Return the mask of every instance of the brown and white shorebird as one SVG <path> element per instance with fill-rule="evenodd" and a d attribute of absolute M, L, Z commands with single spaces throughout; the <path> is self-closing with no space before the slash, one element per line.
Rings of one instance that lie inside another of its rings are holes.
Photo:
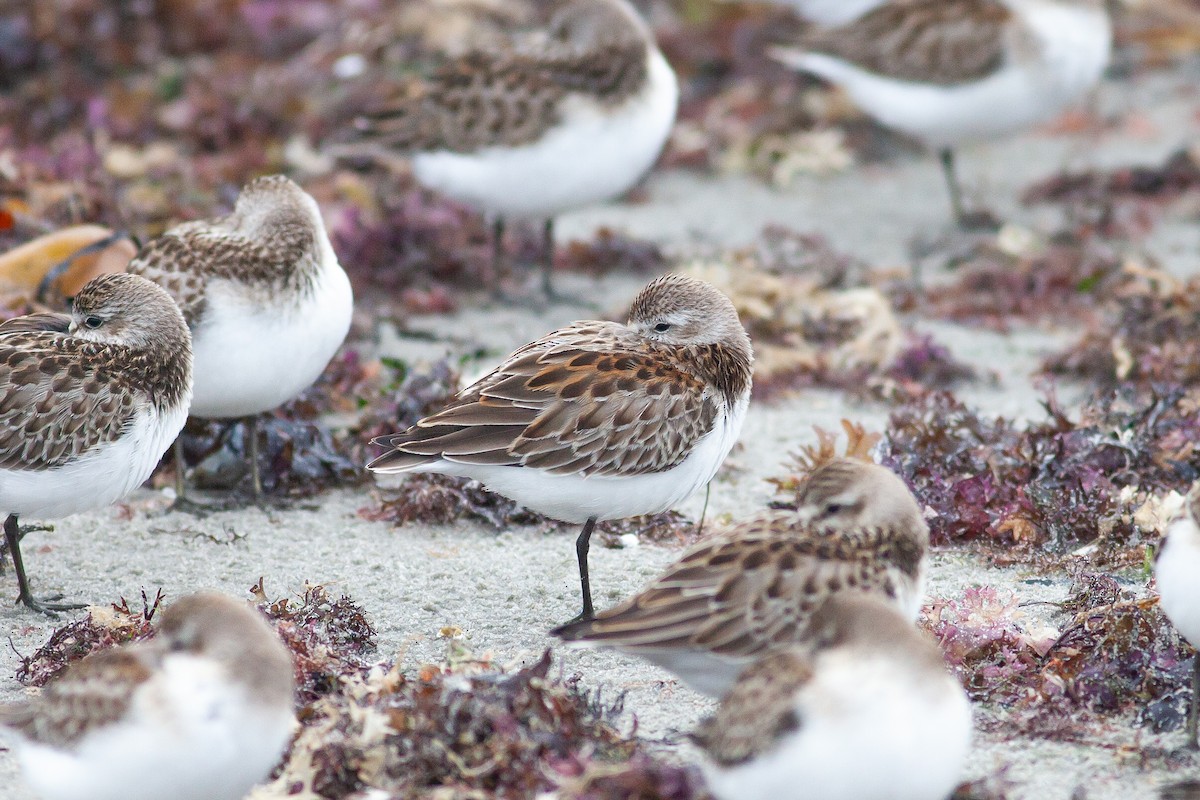
<path fill-rule="evenodd" d="M 25 780 L 46 800 L 239 800 L 255 784 L 267 778 L 289 743 L 294 726 L 292 657 L 263 617 L 247 604 L 215 592 L 202 592 L 179 599 L 164 611 L 154 639 L 92 654 L 68 669 L 34 698 L 0 707 L 0 725 L 19 734 L 19 755 Z"/>
<path fill-rule="evenodd" d="M 738 524 L 694 546 L 639 593 L 591 620 L 563 625 L 550 633 L 571 643 L 610 647 L 645 659 L 673 673 L 696 691 L 718 698 L 726 694 L 743 668 L 772 650 L 805 639 L 812 616 L 827 598 L 844 593 L 877 595 L 891 602 L 911 621 L 917 617 L 923 597 L 929 533 L 919 506 L 903 482 L 887 468 L 854 459 L 838 458 L 821 465 L 808 476 L 799 493 L 797 510 L 772 512 Z"/>
<path fill-rule="evenodd" d="M 971 707 L 963 688 L 947 670 L 938 647 L 890 604 L 868 595 L 842 593 L 831 597 L 813 616 L 808 642 L 766 654 L 741 674 L 715 714 L 702 723 L 695 738 L 706 758 L 702 764 L 711 793 L 720 800 L 945 800 L 957 786 L 969 749 L 972 730 Z"/>
<path fill-rule="evenodd" d="M 841 87 L 860 108 L 884 125 L 915 138 L 939 153 L 957 222 L 968 228 L 985 216 L 965 210 L 954 168 L 954 148 L 965 143 L 1005 136 L 1049 119 L 1076 101 L 1098 82 L 1109 62 L 1112 40 L 1111 24 L 1102 0 L 891 0 L 863 10 L 860 16 L 825 29 L 809 32 L 793 45 L 773 49 L 773 54 L 785 64 L 816 75 Z M 802 13 L 810 0 L 793 0 Z"/>
<path fill-rule="evenodd" d="M 1185 512 L 1170 525 L 1156 553 L 1155 564 L 1155 576 L 1162 610 L 1183 636 L 1196 648 L 1200 648 L 1200 524 L 1200 482 L 1189 491 Z M 1194 659 L 1191 702 L 1187 725 L 1187 736 L 1190 747 L 1200 748 L 1197 725 L 1200 718 L 1200 653 Z"/>
<path fill-rule="evenodd" d="M 492 490 L 556 520 L 584 524 L 577 545 L 584 620 L 593 614 L 587 559 L 590 535 L 597 521 L 662 512 L 676 505 L 712 479 L 737 438 L 750 400 L 752 347 L 731 301 L 708 283 L 673 274 L 652 281 L 633 300 L 627 324 L 581 320 L 518 349 L 497 368 L 455 396 L 446 409 L 422 420 L 406 432 L 375 440 L 389 450 L 367 466 L 378 473 L 431 472 L 475 478 Z"/>
<path fill-rule="evenodd" d="M 552 295 L 553 217 L 561 212 L 620 197 L 644 176 L 658 158 L 674 122 L 678 99 L 677 77 L 663 57 L 647 24 L 627 0 L 552 0 L 541 5 L 544 17 L 530 29 L 516 32 L 510 45 L 460 55 L 429 76 L 404 85 L 400 99 L 387 109 L 361 118 L 355 123 L 364 138 L 410 157 L 413 175 L 421 184 L 494 217 L 493 269 L 500 258 L 504 219 L 516 217 L 544 221 L 543 290 Z"/>
<path fill-rule="evenodd" d="M 107 274 L 89 281 L 75 296 L 71 314 L 38 314 L 12 319 L 0 326 L 0 513 L 7 514 L 3 529 L 19 582 L 19 602 L 36 611 L 49 612 L 81 606 L 37 601 L 31 592 L 21 552 L 19 518 L 58 518 L 112 504 L 144 482 L 184 425 L 192 392 L 192 341 L 180 311 L 169 295 L 151 282 L 130 274 Z"/>
<path fill-rule="evenodd" d="M 180 224 L 145 245 L 128 266 L 128 271 L 146 277 L 166 289 L 181 308 L 193 338 L 195 384 L 189 416 L 207 419 L 245 419 L 252 484 L 256 498 L 262 493 L 258 452 L 257 416 L 292 399 L 317 380 L 346 337 L 351 321 L 353 300 L 350 282 L 333 251 L 317 203 L 300 186 L 282 175 L 258 178 L 244 187 L 230 216 Z M 181 443 L 176 443 L 177 488 L 182 498 L 184 464 Z"/>

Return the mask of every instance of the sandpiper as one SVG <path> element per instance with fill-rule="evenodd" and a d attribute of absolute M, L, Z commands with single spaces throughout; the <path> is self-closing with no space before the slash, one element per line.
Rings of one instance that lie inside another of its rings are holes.
<path fill-rule="evenodd" d="M 1200 648 L 1200 526 L 1197 522 L 1200 517 L 1200 482 L 1189 492 L 1185 513 L 1171 524 L 1156 554 L 1155 573 L 1161 608 L 1183 636 L 1195 647 Z M 1191 702 L 1187 726 L 1188 744 L 1199 749 L 1198 724 L 1200 717 L 1200 653 L 1194 659 Z"/>
<path fill-rule="evenodd" d="M 20 548 L 19 517 L 58 518 L 114 503 L 144 482 L 184 425 L 192 392 L 192 355 L 190 334 L 177 305 L 161 288 L 138 276 L 108 273 L 89 281 L 75 296 L 71 315 L 40 314 L 17 318 L 0 325 L 0 513 L 6 512 L 5 537 L 19 581 L 19 602 L 44 613 L 81 607 L 75 604 L 41 602 L 32 596 Z"/>
<path fill-rule="evenodd" d="M 469 52 L 444 65 L 432 75 L 406 84 L 400 100 L 384 111 L 360 118 L 355 125 L 366 138 L 410 157 L 413 174 L 421 184 L 494 217 L 493 270 L 500 257 L 505 218 L 541 219 L 544 223 L 543 290 L 552 295 L 553 217 L 564 211 L 616 198 L 630 189 L 655 163 L 673 126 L 678 100 L 677 78 L 656 45 L 651 29 L 626 0 L 555 0 L 545 5 L 545 17 L 531 29 L 515 32 L 511 46 Z"/>
<path fill-rule="evenodd" d="M 703 765 L 710 789 L 718 800 L 944 800 L 956 788 L 969 748 L 972 730 L 971 707 L 963 689 L 946 668 L 937 646 L 891 606 L 867 595 L 832 596 L 814 615 L 808 642 L 767 654 L 744 671 L 715 714 L 702 723 L 695 738 L 707 757 Z"/>
<path fill-rule="evenodd" d="M 214 592 L 203 592 L 180 599 L 165 610 L 155 637 L 147 641 L 92 654 L 68 669 L 37 696 L 15 704 L 0 706 L 0 723 L 20 736 L 19 756 L 27 782 L 46 800 L 239 800 L 255 784 L 268 777 L 289 742 L 294 727 L 292 657 L 262 616 L 247 604 Z"/>
<path fill-rule="evenodd" d="M 696 691 L 719 698 L 726 694 L 743 668 L 772 650 L 805 639 L 812 615 L 828 597 L 844 593 L 864 593 L 883 597 L 915 621 L 923 598 L 929 533 L 918 504 L 902 481 L 887 468 L 854 459 L 837 458 L 815 469 L 799 491 L 797 510 L 775 511 L 736 525 L 690 548 L 678 561 L 636 595 L 591 620 L 568 624 L 551 631 L 554 636 L 582 645 L 611 647 L 641 657 L 672 672 Z"/>
<path fill-rule="evenodd" d="M 318 206 L 311 196 L 290 179 L 280 175 L 258 178 L 243 188 L 231 215 L 213 220 L 182 223 L 145 245 L 127 268 L 161 285 L 178 302 L 193 336 L 195 386 L 189 416 L 211 419 L 245 419 L 253 490 L 257 498 L 262 492 L 258 452 L 257 416 L 294 398 L 318 378 L 344 340 L 350 327 L 353 301 L 350 283 L 332 248 Z M 184 464 L 181 442 L 176 444 L 177 491 L 182 498 Z"/>
<path fill-rule="evenodd" d="M 602 321 L 578 321 L 517 350 L 496 369 L 454 397 L 446 409 L 424 419 L 405 432 L 375 441 L 389 449 L 367 466 L 378 473 L 433 472 L 475 478 L 489 488 L 555 520 L 584 524 L 576 544 L 583 605 L 580 620 L 593 616 L 587 561 L 590 536 L 597 521 L 661 512 L 676 505 L 712 479 L 737 438 L 750 400 L 752 347 L 730 299 L 705 282 L 673 274 L 654 280 L 633 300 L 627 324 Z"/>
<path fill-rule="evenodd" d="M 775 48 L 772 53 L 785 64 L 821 77 L 843 88 L 857 105 L 882 124 L 913 137 L 939 152 L 956 221 L 966 228 L 982 223 L 987 215 L 965 210 L 954 166 L 954 148 L 965 143 L 1004 136 L 1045 121 L 1075 102 L 1098 82 L 1109 62 L 1112 40 L 1111 24 L 1102 0 L 894 0 L 866 10 L 859 17 L 834 27 L 806 33 L 795 46 Z"/>

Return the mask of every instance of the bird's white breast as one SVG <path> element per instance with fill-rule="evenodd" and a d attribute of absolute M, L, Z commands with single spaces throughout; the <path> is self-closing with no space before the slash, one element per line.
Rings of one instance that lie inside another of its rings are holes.
<path fill-rule="evenodd" d="M 162 671 L 140 687 L 124 720 L 97 729 L 68 750 L 27 743 L 21 747 L 21 758 L 28 783 L 47 800 L 239 800 L 253 785 L 265 779 L 279 759 L 291 735 L 293 721 L 290 703 L 271 709 L 262 704 L 212 660 L 181 654 L 167 657 Z"/>
<path fill-rule="evenodd" d="M 469 477 L 480 481 L 490 490 L 507 497 L 534 511 L 564 522 L 580 524 L 593 517 L 601 521 L 662 512 L 680 503 L 713 478 L 739 435 L 749 401 L 748 392 L 734 408 L 718 416 L 713 429 L 698 441 L 691 453 L 677 466 L 660 472 L 629 476 L 583 475 L 555 475 L 534 468 L 464 464 L 441 460 L 416 467 L 411 470 Z"/>
<path fill-rule="evenodd" d="M 649 54 L 647 80 L 642 90 L 615 108 L 604 106 L 582 95 L 572 95 L 564 100 L 560 123 L 535 142 L 517 147 L 494 146 L 472 153 L 433 151 L 415 154 L 411 161 L 417 181 L 454 199 L 495 215 L 546 219 L 566 210 L 615 198 L 628 190 L 648 171 L 658 157 L 674 122 L 679 97 L 676 76 L 657 48 Z"/>
<path fill-rule="evenodd" d="M 14 513 L 35 518 L 58 518 L 111 504 L 124 497 L 148 479 L 161 457 L 181 430 L 186 420 L 189 397 L 185 395 L 177 407 L 161 412 L 150 406 L 143 407 L 134 418 L 132 423 L 116 440 L 98 445 L 74 461 L 56 468 L 43 470 L 0 469 L 0 513 Z"/>
<path fill-rule="evenodd" d="M 1200 646 L 1200 529 L 1189 517 L 1175 521 L 1169 528 L 1155 567 L 1155 575 L 1163 611 L 1184 637 L 1195 646 Z"/>
<path fill-rule="evenodd" d="M 708 783 L 718 800 L 778 800 L 800 796 L 808 800 L 944 800 L 955 787 L 969 747 L 972 723 L 970 705 L 957 681 L 945 673 L 925 675 L 919 680 L 883 659 L 857 659 L 855 653 L 831 651 L 818 658 L 814 680 L 799 691 L 795 699 L 799 728 L 752 761 L 725 769 L 706 763 Z"/>
<path fill-rule="evenodd" d="M 235 282 L 215 279 L 208 284 L 206 314 L 193 332 L 194 368 L 194 392 L 190 415 L 203 418 L 232 418 L 248 416 L 271 410 L 293 398 L 315 382 L 344 340 L 351 322 L 353 304 L 351 286 L 326 240 L 322 257 L 323 269 L 319 272 L 312 293 L 299 301 L 284 297 L 264 301 Z"/>
<path fill-rule="evenodd" d="M 914 137 L 935 148 L 1006 135 L 1052 118 L 1096 84 L 1108 63 L 1111 45 L 1111 26 L 1104 10 L 1045 0 L 1010 0 L 1029 41 L 1031 52 L 1011 55 L 999 70 L 979 80 L 948 86 L 901 80 L 869 72 L 842 59 L 819 53 L 781 53 L 784 62 L 840 85 L 857 105 L 886 126 Z"/>

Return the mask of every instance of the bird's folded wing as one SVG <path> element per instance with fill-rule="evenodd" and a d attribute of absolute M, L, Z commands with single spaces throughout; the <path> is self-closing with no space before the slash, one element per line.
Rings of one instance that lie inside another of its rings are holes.
<path fill-rule="evenodd" d="M 60 678 L 48 685 L 39 696 L 23 702 L 0 707 L 0 723 L 17 731 L 28 740 L 57 747 L 70 746 L 89 733 L 120 719 L 129 709 L 134 691 L 153 674 L 142 651 L 126 649 L 113 649 L 97 653 L 84 659 L 73 666 Z"/>
<path fill-rule="evenodd" d="M 743 671 L 715 714 L 708 717 L 701 722 L 693 738 L 712 760 L 723 766 L 731 766 L 745 762 L 755 755 L 768 751 L 780 736 L 798 730 L 803 723 L 796 710 L 794 699 L 797 690 L 812 680 L 813 673 L 810 656 L 801 650 L 790 649 L 767 655 Z"/>
<path fill-rule="evenodd" d="M 523 348 L 496 370 L 460 394 L 450 407 L 429 417 L 407 432 L 377 440 L 393 449 L 369 465 L 379 471 L 402 471 L 438 459 L 467 464 L 534 467 L 555 474 L 622 476 L 657 472 L 679 465 L 713 426 L 720 406 L 703 382 L 656 354 L 622 342 L 589 324 L 577 324 Z"/>
<path fill-rule="evenodd" d="M 772 648 L 802 641 L 812 616 L 829 595 L 845 589 L 888 592 L 886 569 L 851 551 L 840 553 L 830 538 L 779 529 L 778 519 L 768 516 L 741 525 L 728 535 L 696 546 L 640 593 L 589 621 L 568 624 L 552 632 L 567 640 L 582 640 L 634 650 L 701 650 L 735 659 L 752 658 Z"/>
<path fill-rule="evenodd" d="M 119 375 L 102 367 L 104 345 L 63 346 L 68 337 L 58 333 L 34 331 L 0 335 L 0 468 L 30 470 L 41 470 L 61 466 L 100 443 L 113 440 L 121 435 L 136 412 L 134 396 L 121 385 Z"/>
<path fill-rule="evenodd" d="M 949 86 L 981 80 L 1004 65 L 1006 41 L 1005 28 L 1013 13 L 997 0 L 910 0 L 906 2 L 886 3 L 842 27 L 808 32 L 794 46 L 773 48 L 773 55 L 785 64 L 796 65 L 797 55 L 807 52 L 822 53 L 855 65 L 867 71 L 900 80 Z"/>

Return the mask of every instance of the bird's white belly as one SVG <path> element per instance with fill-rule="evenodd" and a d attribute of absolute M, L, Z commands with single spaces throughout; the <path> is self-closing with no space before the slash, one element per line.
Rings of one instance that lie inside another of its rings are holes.
<path fill-rule="evenodd" d="M 719 800 L 944 800 L 956 786 L 969 746 L 972 716 L 966 697 L 948 675 L 932 676 L 930 685 L 920 686 L 898 678 L 881 664 L 869 674 L 848 663 L 844 669 L 825 671 L 802 692 L 798 710 L 800 729 L 750 763 L 720 770 L 706 764 L 707 783 Z"/>
<path fill-rule="evenodd" d="M 1012 61 L 984 79 L 949 87 L 895 79 L 871 73 L 840 59 L 818 53 L 806 53 L 785 57 L 789 64 L 840 85 L 859 107 L 888 127 L 914 137 L 935 148 L 1004 136 L 1050 119 L 1078 99 L 1099 80 L 1110 58 L 1111 30 L 1106 16 L 1097 10 L 1055 7 L 1046 4 L 1013 2 L 1014 6 L 1030 5 L 1022 17 L 1041 46 L 1039 57 L 1022 62 Z"/>
<path fill-rule="evenodd" d="M 520 147 L 492 147 L 470 154 L 441 151 L 422 152 L 411 157 L 413 172 L 420 184 L 494 215 L 547 219 L 562 211 L 611 199 L 629 190 L 654 164 L 669 134 L 675 118 L 679 90 L 674 73 L 657 50 L 650 59 L 647 90 L 629 99 L 619 110 L 604 108 L 575 95 L 564 102 L 562 123 L 537 141 Z"/>
<path fill-rule="evenodd" d="M 1156 582 L 1160 595 L 1160 605 L 1166 615 L 1185 638 L 1195 646 L 1200 646 L 1200 535 L 1195 530 L 1195 524 L 1189 518 L 1173 523 L 1155 567 Z M 1179 530 L 1182 526 L 1191 526 L 1191 532 Z"/>
<path fill-rule="evenodd" d="M 598 475 L 555 475 L 532 468 L 463 464 L 442 460 L 416 467 L 412 470 L 470 477 L 480 481 L 490 490 L 514 500 L 529 509 L 561 521 L 580 524 L 593 517 L 601 521 L 662 512 L 680 503 L 713 478 L 739 435 L 748 402 L 748 395 L 727 415 L 720 416 L 712 431 L 699 441 L 691 453 L 677 466 L 660 472 L 618 477 Z"/>
<path fill-rule="evenodd" d="M 37 519 L 62 517 L 111 504 L 125 496 L 147 480 L 163 454 L 174 440 L 186 422 L 188 402 L 185 396 L 178 409 L 161 414 L 151 408 L 135 418 L 133 425 L 113 442 L 100 445 L 78 459 L 61 467 L 45 470 L 0 469 L 0 514 L 12 513 Z"/>
<path fill-rule="evenodd" d="M 204 319 L 193 333 L 194 365 L 194 391 L 190 415 L 202 418 L 236 418 L 265 412 L 289 401 L 315 382 L 346 337 L 352 316 L 352 296 L 349 280 L 340 266 L 325 271 L 310 298 L 298 306 L 261 304 L 226 284 L 209 285 L 209 305 Z"/>
<path fill-rule="evenodd" d="M 24 742 L 19 753 L 28 783 L 47 800 L 240 800 L 254 784 L 265 779 L 282 754 L 293 728 L 290 708 L 270 710 L 252 707 L 252 702 L 211 663 L 189 657 L 175 657 L 180 664 L 155 677 L 155 692 L 140 690 L 128 719 L 99 729 L 68 750 Z"/>

